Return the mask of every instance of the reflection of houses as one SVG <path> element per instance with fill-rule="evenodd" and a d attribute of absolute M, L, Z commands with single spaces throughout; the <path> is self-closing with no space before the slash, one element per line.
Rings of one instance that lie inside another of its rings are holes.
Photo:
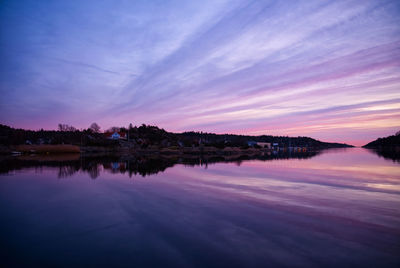
<path fill-rule="evenodd" d="M 126 171 L 127 167 L 126 162 L 111 162 L 103 164 L 103 168 L 106 170 L 110 170 L 114 173 L 120 171 L 118 172 L 124 173 Z"/>
<path fill-rule="evenodd" d="M 127 136 L 125 132 L 120 131 L 116 131 L 114 132 L 106 132 L 105 134 L 106 138 L 114 140 L 127 139 Z"/>
<path fill-rule="evenodd" d="M 112 162 L 111 164 L 111 168 L 114 169 L 119 169 L 120 167 L 120 163 L 116 162 Z"/>

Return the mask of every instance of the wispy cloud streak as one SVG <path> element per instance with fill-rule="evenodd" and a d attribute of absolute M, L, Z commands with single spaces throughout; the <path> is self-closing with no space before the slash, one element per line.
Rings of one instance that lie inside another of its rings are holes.
<path fill-rule="evenodd" d="M 0 6 L 0 55 L 3 60 L 0 66 L 0 121 L 18 127 L 41 128 L 54 128 L 58 122 L 68 122 L 79 127 L 86 127 L 94 120 L 104 126 L 149 123 L 158 125 L 172 131 L 197 130 L 257 134 L 309 135 L 320 139 L 360 143 L 394 132 L 400 125 L 400 6 L 398 1 L 237 1 L 171 1 L 167 2 L 145 1 L 111 1 L 75 3 L 62 1 L 34 3 L 27 1 L 4 1 Z"/>

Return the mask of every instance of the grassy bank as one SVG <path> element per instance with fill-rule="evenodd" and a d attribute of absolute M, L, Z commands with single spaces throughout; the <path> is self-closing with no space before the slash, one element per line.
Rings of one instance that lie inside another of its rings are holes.
<path fill-rule="evenodd" d="M 80 147 L 75 145 L 69 145 L 65 144 L 55 145 L 43 144 L 45 145 L 19 145 L 15 147 L 15 151 L 23 153 L 36 153 L 41 154 L 50 153 L 54 154 L 55 153 L 80 153 Z"/>

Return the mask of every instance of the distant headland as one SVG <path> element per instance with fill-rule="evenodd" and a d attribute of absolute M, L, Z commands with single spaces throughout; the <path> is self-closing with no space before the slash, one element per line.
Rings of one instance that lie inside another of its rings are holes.
<path fill-rule="evenodd" d="M 365 148 L 387 148 L 400 147 L 400 131 L 398 131 L 395 135 L 387 136 L 388 137 L 379 138 L 363 146 Z"/>
<path fill-rule="evenodd" d="M 394 161 L 400 161 L 400 131 L 398 131 L 395 135 L 387 136 L 388 137 L 379 138 L 363 146 L 363 148 L 371 149 L 371 150 L 375 151 L 378 155 L 387 159 L 390 159 Z"/>

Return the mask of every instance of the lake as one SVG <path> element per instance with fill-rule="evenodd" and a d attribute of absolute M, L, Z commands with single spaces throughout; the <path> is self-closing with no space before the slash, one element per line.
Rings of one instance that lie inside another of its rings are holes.
<path fill-rule="evenodd" d="M 34 156 L 4 157 L 0 163 L 0 256 L 3 267 L 36 266 L 78 267 L 82 266 L 111 267 L 400 267 L 400 163 L 362 148 L 350 148 L 303 154 L 267 155 L 263 158 L 240 157 L 235 159 L 215 158 L 205 159 L 193 157 L 189 159 L 175 158 L 83 157 L 73 155 L 61 156 Z"/>

